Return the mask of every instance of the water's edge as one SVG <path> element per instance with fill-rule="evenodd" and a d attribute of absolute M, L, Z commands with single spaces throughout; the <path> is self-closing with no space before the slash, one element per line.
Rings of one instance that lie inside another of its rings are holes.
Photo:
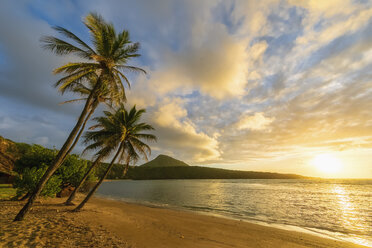
<path fill-rule="evenodd" d="M 125 203 L 134 204 L 154 208 L 159 208 L 171 210 L 182 211 L 194 213 L 221 218 L 227 219 L 231 220 L 242 221 L 263 226 L 275 228 L 284 230 L 304 233 L 324 238 L 331 239 L 339 241 L 348 242 L 368 247 L 372 247 L 372 243 L 362 239 L 355 237 L 356 238 L 348 237 L 344 236 L 343 234 L 320 229 L 314 228 L 308 228 L 291 225 L 274 223 L 265 222 L 261 220 L 252 219 L 244 218 L 235 218 L 231 216 L 224 215 L 192 209 L 185 207 L 174 206 L 166 204 L 157 204 L 152 202 L 140 201 L 129 199 L 110 196 L 105 195 L 97 193 L 95 197 L 104 199 L 108 200 L 117 201 Z"/>
<path fill-rule="evenodd" d="M 152 207 L 157 207 L 198 213 L 236 220 L 243 221 L 294 231 L 309 233 L 322 237 L 345 241 L 372 247 L 372 211 L 370 207 L 372 203 L 372 180 L 303 180 L 227 179 L 217 179 L 215 180 L 152 180 L 136 181 L 128 180 L 104 182 L 96 193 L 101 197 Z"/>

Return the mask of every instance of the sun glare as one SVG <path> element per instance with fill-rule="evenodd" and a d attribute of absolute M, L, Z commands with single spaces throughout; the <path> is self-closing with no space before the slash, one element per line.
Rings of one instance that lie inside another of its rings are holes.
<path fill-rule="evenodd" d="M 320 154 L 316 156 L 315 156 L 311 162 L 312 166 L 313 165 L 320 171 L 327 174 L 331 174 L 336 173 L 340 171 L 342 167 L 342 163 L 341 160 L 334 156 L 330 154 Z"/>

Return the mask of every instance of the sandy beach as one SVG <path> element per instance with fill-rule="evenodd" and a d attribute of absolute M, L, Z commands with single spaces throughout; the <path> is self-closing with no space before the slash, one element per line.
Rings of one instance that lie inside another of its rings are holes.
<path fill-rule="evenodd" d="M 51 199 L 39 201 L 33 208 L 30 214 L 25 221 L 13 223 L 12 219 L 21 206 L 22 202 L 0 201 L 0 247 L 129 247 L 133 248 L 160 247 L 208 248 L 213 247 L 317 247 L 364 247 L 350 243 L 333 240 L 294 231 L 290 231 L 233 220 L 183 211 L 151 207 L 98 198 L 94 198 L 86 207 L 86 209 L 78 213 L 70 212 L 74 208 L 61 205 L 65 199 Z"/>

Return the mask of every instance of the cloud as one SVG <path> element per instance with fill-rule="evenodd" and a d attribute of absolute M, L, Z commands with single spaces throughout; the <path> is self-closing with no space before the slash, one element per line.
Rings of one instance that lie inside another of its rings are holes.
<path fill-rule="evenodd" d="M 159 91 L 155 86 L 154 84 L 151 84 L 146 75 L 139 75 L 134 81 L 131 86 L 131 89 L 126 91 L 127 100 L 129 105 L 134 105 L 134 104 L 139 108 L 146 108 L 150 106 L 154 106 L 157 103 L 159 95 Z M 145 70 L 149 73 L 151 73 L 152 72 L 147 69 Z"/>
<path fill-rule="evenodd" d="M 265 117 L 263 113 L 261 111 L 260 113 L 256 113 L 253 115 L 245 115 L 241 116 L 240 120 L 236 123 L 237 128 L 240 130 L 245 129 L 249 129 L 254 131 L 259 130 L 266 130 L 268 129 L 270 124 L 274 121 L 275 118 L 271 118 Z"/>
<path fill-rule="evenodd" d="M 186 159 L 193 158 L 200 161 L 197 151 L 214 146 L 218 153 L 205 150 L 212 155 L 205 161 L 221 163 L 254 161 L 258 159 L 277 159 L 281 157 L 300 156 L 301 152 L 312 152 L 318 149 L 350 149 L 362 146 L 357 140 L 368 135 L 369 122 L 363 114 L 351 111 L 360 103 L 361 110 L 369 109 L 368 102 L 371 94 L 365 90 L 369 87 L 367 82 L 356 84 L 360 80 L 365 80 L 356 73 L 371 64 L 367 52 L 370 47 L 367 42 L 360 44 L 359 32 L 368 25 L 369 7 L 363 11 L 362 5 L 353 5 L 346 10 L 337 3 L 318 6 L 292 2 L 285 4 L 275 1 L 252 2 L 248 1 L 235 1 L 233 10 L 228 16 L 232 21 L 232 27 L 213 18 L 210 11 L 213 5 L 204 4 L 193 13 L 188 13 L 191 20 L 183 25 L 182 33 L 166 24 L 177 39 L 183 38 L 177 46 L 173 46 L 166 42 L 164 46 L 157 44 L 157 49 L 151 51 L 151 57 L 154 63 L 146 83 L 141 83 L 157 97 L 148 100 L 144 94 L 141 98 L 146 102 L 150 112 L 156 112 L 152 119 L 156 121 L 159 142 L 157 149 L 175 154 L 187 154 Z M 344 35 L 355 36 L 355 40 L 347 41 Z M 360 99 L 350 101 L 352 94 L 359 95 Z M 346 136 L 354 136 L 354 143 L 348 142 Z M 368 139 L 363 140 L 363 147 L 369 147 Z M 162 101 L 164 97 L 177 100 Z M 255 114 L 241 116 L 242 112 Z M 192 2 L 188 8 L 195 8 Z M 336 142 L 341 139 L 343 144 Z"/>
<path fill-rule="evenodd" d="M 195 34 L 204 37 L 197 41 L 191 41 L 183 51 L 176 52 L 174 51 L 164 51 L 162 54 L 162 60 L 161 64 L 150 80 L 165 94 L 176 89 L 187 90 L 191 91 L 194 89 L 198 89 L 204 94 L 220 99 L 237 96 L 242 96 L 244 93 L 244 88 L 247 82 L 248 56 L 247 46 L 246 42 L 231 37 L 224 28 L 217 25 L 216 29 L 210 30 L 204 30 L 205 34 Z"/>
<path fill-rule="evenodd" d="M 334 40 L 343 36 L 352 34 L 367 25 L 372 15 L 372 9 L 369 2 L 362 2 L 337 0 L 323 1 L 299 1 L 295 0 L 289 2 L 294 5 L 305 9 L 309 12 L 304 17 L 304 30 L 303 35 L 299 36 L 296 41 L 299 46 L 298 47 L 302 52 L 304 54 L 309 55 L 318 49 Z"/>
<path fill-rule="evenodd" d="M 62 98 L 52 84 L 59 79 L 52 74 L 52 70 L 58 66 L 63 64 L 73 58 L 67 57 L 62 58 L 42 49 L 39 40 L 41 36 L 45 35 L 52 34 L 52 30 L 49 24 L 30 15 L 25 13 L 26 7 L 13 2 L 9 2 L 1 7 L 0 12 L 0 22 L 4 24 L 0 26 L 0 37 L 1 53 L 4 57 L 6 61 L 6 65 L 0 68 L 0 95 L 5 98 L 16 99 L 25 103 L 40 107 L 75 115 L 79 112 L 79 108 L 74 105 L 70 105 L 60 108 L 58 103 L 63 101 L 63 96 Z M 71 97 L 68 93 L 66 98 Z"/>
<path fill-rule="evenodd" d="M 238 1 L 232 1 L 233 9 L 231 14 L 231 18 L 236 25 L 240 22 L 239 29 L 236 31 L 241 35 L 252 37 L 262 36 L 266 35 L 269 29 L 268 25 L 268 16 L 274 8 L 278 5 L 280 1 L 276 0 L 256 1 L 236 0 Z"/>
<path fill-rule="evenodd" d="M 0 114 L 0 135 L 18 142 L 23 142 L 31 144 L 40 144 L 51 148 L 57 143 L 62 143 L 65 138 L 67 133 L 65 129 L 60 127 L 55 123 L 47 121 L 42 118 L 37 116 L 25 117 L 11 117 Z M 50 141 L 49 137 L 53 137 L 53 141 Z"/>
<path fill-rule="evenodd" d="M 196 128 L 190 119 L 187 118 L 187 111 L 182 107 L 183 101 L 177 98 L 175 99 L 166 99 L 158 108 L 150 118 L 150 120 L 153 120 L 157 135 L 159 137 L 157 146 L 161 147 L 161 153 L 167 152 L 171 154 L 176 154 L 181 159 L 192 162 L 192 163 L 218 159 L 220 155 L 220 151 L 218 149 L 218 141 L 216 140 L 216 136 L 211 137 L 202 132 L 196 130 Z"/>
<path fill-rule="evenodd" d="M 333 0 L 323 1 L 311 0 L 307 1 L 297 0 L 289 0 L 289 3 L 298 6 L 308 9 L 310 12 L 318 14 L 325 15 L 326 17 L 330 17 L 339 14 L 349 14 L 353 9 L 354 11 L 354 6 L 350 0 Z"/>

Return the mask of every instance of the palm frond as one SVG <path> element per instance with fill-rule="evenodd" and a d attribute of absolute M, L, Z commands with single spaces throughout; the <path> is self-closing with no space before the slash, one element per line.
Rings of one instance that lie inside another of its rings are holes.
<path fill-rule="evenodd" d="M 147 74 L 147 72 L 143 69 L 138 67 L 132 66 L 122 65 L 118 65 L 115 67 L 119 70 L 126 70 L 131 72 L 142 73 Z"/>
<path fill-rule="evenodd" d="M 75 102 L 82 101 L 86 100 L 88 98 L 82 98 L 78 99 L 74 99 L 66 101 L 59 103 L 59 105 L 62 105 L 67 103 L 71 103 Z"/>
<path fill-rule="evenodd" d="M 91 70 L 88 70 L 84 71 L 80 71 L 76 73 L 66 76 L 59 80 L 55 83 L 55 87 L 58 87 L 62 94 L 67 90 L 73 89 L 74 87 L 75 86 L 81 84 L 81 81 L 86 79 L 87 76 L 94 73 L 95 72 Z"/>
<path fill-rule="evenodd" d="M 151 134 L 147 134 L 139 133 L 141 134 L 136 134 L 136 138 L 141 139 L 143 139 L 149 141 L 157 141 L 157 137 L 155 135 Z"/>
<path fill-rule="evenodd" d="M 71 43 L 67 42 L 55 37 L 51 36 L 44 36 L 39 40 L 43 43 L 42 46 L 45 49 L 50 50 L 58 55 L 65 55 L 73 53 L 74 54 L 85 59 L 91 59 L 92 55 L 90 51 L 84 50 L 71 44 Z"/>
<path fill-rule="evenodd" d="M 53 29 L 54 29 L 61 34 L 62 34 L 67 37 L 73 40 L 86 49 L 93 55 L 94 54 L 96 54 L 94 50 L 88 45 L 73 33 L 70 31 L 62 27 L 58 26 L 54 26 Z"/>
<path fill-rule="evenodd" d="M 62 66 L 55 69 L 54 70 L 53 72 L 56 74 L 63 73 L 69 73 L 67 74 L 76 73 L 77 71 L 86 70 L 97 70 L 100 68 L 98 63 L 88 63 L 80 62 L 78 63 L 68 63 Z"/>

